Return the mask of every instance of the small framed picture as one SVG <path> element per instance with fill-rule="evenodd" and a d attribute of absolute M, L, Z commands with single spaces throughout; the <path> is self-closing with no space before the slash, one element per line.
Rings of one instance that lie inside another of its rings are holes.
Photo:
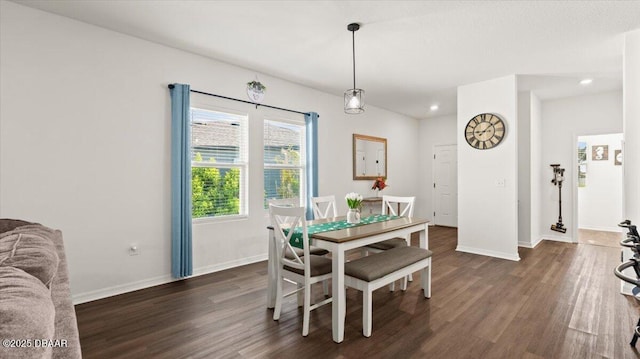
<path fill-rule="evenodd" d="M 592 148 L 592 160 L 595 161 L 604 161 L 608 160 L 608 145 L 593 145 Z"/>
<path fill-rule="evenodd" d="M 622 165 L 623 156 L 622 155 L 622 150 L 618 149 L 616 150 L 614 150 L 614 165 L 618 166 Z"/>

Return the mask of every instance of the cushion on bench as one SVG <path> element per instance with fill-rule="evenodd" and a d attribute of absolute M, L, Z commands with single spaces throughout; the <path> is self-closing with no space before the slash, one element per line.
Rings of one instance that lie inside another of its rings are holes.
<path fill-rule="evenodd" d="M 365 281 L 370 282 L 383 277 L 388 274 L 392 273 L 407 266 L 432 256 L 432 252 L 423 248 L 413 247 L 398 247 L 380 253 L 367 256 L 345 263 L 345 274 Z"/>
<path fill-rule="evenodd" d="M 387 240 L 380 242 L 378 242 L 367 245 L 367 247 L 368 247 L 381 250 L 388 250 L 393 248 L 402 247 L 406 247 L 407 243 L 405 239 L 403 238 L 394 238 L 392 239 Z"/>

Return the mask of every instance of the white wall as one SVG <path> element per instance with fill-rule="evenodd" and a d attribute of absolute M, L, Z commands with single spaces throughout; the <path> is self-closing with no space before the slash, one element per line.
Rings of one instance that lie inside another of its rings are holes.
<path fill-rule="evenodd" d="M 518 242 L 517 203 L 518 191 L 517 142 L 518 138 L 517 107 L 517 83 L 515 74 L 492 80 L 458 87 L 457 137 L 459 145 L 458 151 L 458 249 L 456 250 L 514 260 L 520 260 L 517 250 Z M 507 131 L 502 143 L 489 150 L 477 150 L 467 145 L 464 136 L 464 129 L 469 120 L 476 115 L 489 112 L 499 115 L 505 123 Z M 504 181 L 504 186 L 498 186 L 496 181 Z"/>
<path fill-rule="evenodd" d="M 541 102 L 534 93 L 526 91 L 518 93 L 518 246 L 533 248 L 539 243 L 540 201 L 540 170 L 541 142 L 540 129 L 541 125 L 540 110 Z"/>
<path fill-rule="evenodd" d="M 574 230 L 577 221 L 576 214 L 573 210 L 576 204 L 577 182 L 577 163 L 576 146 L 578 135 L 588 135 L 618 133 L 622 132 L 622 92 L 616 91 L 592 95 L 567 98 L 542 102 L 542 158 L 541 171 L 540 236 L 544 239 L 550 239 L 564 241 L 576 241 Z M 565 180 L 562 191 L 562 218 L 568 232 L 564 233 L 550 231 L 550 226 L 558 221 L 558 189 L 550 181 L 552 177 L 551 163 L 559 163 L 565 170 Z"/>
<path fill-rule="evenodd" d="M 5 1 L 0 1 L 0 217 L 19 218 L 39 222 L 63 231 L 69 264 L 72 292 L 76 303 L 170 281 L 170 104 L 167 83 L 190 83 L 194 89 L 245 99 L 246 82 L 255 78 L 255 72 Z M 352 133 L 358 133 L 388 138 L 389 193 L 403 195 L 418 192 L 418 120 L 369 106 L 363 115 L 354 116 L 343 114 L 341 94 L 331 95 L 259 73 L 260 80 L 268 87 L 265 104 L 319 113 L 319 190 L 321 195 L 334 194 L 339 199 L 351 191 L 368 192 L 372 181 L 352 181 Z M 247 219 L 194 225 L 194 273 L 202 273 L 265 259 L 267 250 L 266 216 L 262 208 L 262 181 L 250 182 L 250 214 Z M 250 178 L 262 179 L 261 151 L 262 119 L 266 115 L 290 116 L 233 102 L 210 99 L 222 107 L 241 110 L 249 114 L 251 147 Z M 135 241 L 142 252 L 137 256 L 129 256 L 126 249 Z M 346 212 L 346 205 L 339 200 L 339 211 Z"/>
<path fill-rule="evenodd" d="M 542 179 L 547 177 L 543 176 L 542 151 L 543 147 L 541 102 L 535 94 L 531 93 L 530 98 L 530 138 L 531 142 L 530 155 L 530 189 L 531 193 L 530 200 L 530 243 L 531 247 L 535 247 L 541 240 L 540 233 L 541 217 Z"/>
<path fill-rule="evenodd" d="M 625 201 L 624 205 L 625 209 L 624 216 L 636 223 L 640 223 L 640 110 L 640 30 L 636 30 L 625 35 L 625 43 L 623 73 L 624 105 L 624 134 L 625 140 L 623 168 L 624 174 Z"/>
<path fill-rule="evenodd" d="M 531 138 L 531 92 L 520 92 L 518 95 L 518 159 L 517 163 L 518 167 L 518 246 L 531 247 L 531 198 L 534 194 L 531 191 L 531 147 L 532 143 Z"/>
<path fill-rule="evenodd" d="M 616 225 L 622 220 L 623 205 L 622 200 L 622 187 L 623 183 L 622 172 L 622 166 L 614 166 L 615 150 L 621 150 L 622 140 L 622 134 L 608 134 L 606 135 L 582 136 L 578 137 L 578 141 L 587 143 L 587 159 L 586 164 L 587 170 L 585 187 L 578 187 L 578 228 L 618 232 L 622 229 Z M 592 160 L 592 147 L 596 145 L 608 145 L 608 151 L 607 160 Z"/>
<path fill-rule="evenodd" d="M 429 218 L 433 222 L 434 201 L 433 196 L 433 164 L 434 146 L 439 145 L 457 144 L 457 139 L 456 135 L 457 127 L 457 120 L 456 115 L 449 115 L 426 119 L 419 121 L 419 135 L 418 151 L 420 155 L 418 191 L 418 196 L 415 211 L 416 216 L 425 218 Z"/>

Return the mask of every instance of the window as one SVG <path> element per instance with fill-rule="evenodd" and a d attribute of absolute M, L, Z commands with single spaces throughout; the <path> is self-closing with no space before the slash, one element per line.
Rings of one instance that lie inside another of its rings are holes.
<path fill-rule="evenodd" d="M 306 170 L 305 149 L 305 124 L 287 121 L 264 120 L 264 205 L 267 209 L 269 199 L 277 199 L 297 197 L 305 199 L 305 187 L 304 183 Z"/>
<path fill-rule="evenodd" d="M 228 113 L 199 108 L 191 108 L 191 142 L 192 196 L 192 215 L 193 219 L 208 217 L 234 216 L 247 214 L 246 178 L 248 157 L 247 126 L 247 116 Z"/>

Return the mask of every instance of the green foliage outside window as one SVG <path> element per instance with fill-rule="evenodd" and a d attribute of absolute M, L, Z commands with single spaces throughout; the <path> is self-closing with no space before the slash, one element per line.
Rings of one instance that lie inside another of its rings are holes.
<path fill-rule="evenodd" d="M 237 167 L 226 170 L 222 175 L 220 169 L 213 167 L 192 167 L 192 218 L 229 215 L 239 214 L 240 204 L 240 171 Z M 200 153 L 196 153 L 193 161 L 202 162 L 202 157 Z M 215 162 L 213 158 L 209 161 Z"/>
<path fill-rule="evenodd" d="M 300 177 L 299 179 L 300 171 L 297 169 L 282 169 L 280 172 L 280 185 L 277 189 L 277 191 L 279 198 L 290 198 L 300 196 Z M 281 149 L 282 154 L 275 157 L 275 163 L 299 165 L 300 161 L 300 152 L 290 147 Z"/>

